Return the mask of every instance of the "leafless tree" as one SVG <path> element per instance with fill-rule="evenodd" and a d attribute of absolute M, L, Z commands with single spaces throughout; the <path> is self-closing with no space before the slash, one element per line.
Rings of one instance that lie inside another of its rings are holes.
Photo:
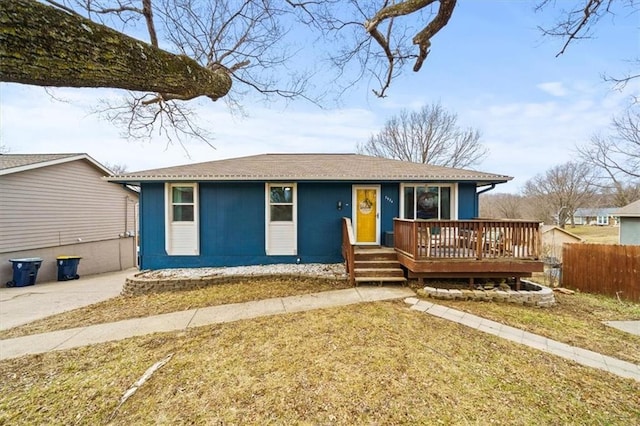
<path fill-rule="evenodd" d="M 126 173 L 128 168 L 126 164 L 118 163 L 114 163 L 104 162 L 103 165 L 113 173 L 111 174 L 118 175 Z"/>
<path fill-rule="evenodd" d="M 281 43 L 288 30 L 282 26 L 280 17 L 285 13 L 269 0 L 222 0 L 206 1 L 184 0 L 65 0 L 61 3 L 51 1 L 46 5 L 33 0 L 17 0 L 0 2 L 0 80 L 45 86 L 72 87 L 107 87 L 131 90 L 125 101 L 105 102 L 100 109 L 108 119 L 123 126 L 126 135 L 133 137 L 150 136 L 154 129 L 207 139 L 187 102 L 203 95 L 213 100 L 223 99 L 232 104 L 248 91 L 287 98 L 304 97 L 307 80 L 301 75 L 289 72 L 286 65 L 294 53 Z M 149 38 L 149 44 L 112 29 L 108 25 L 140 35 L 138 21 L 143 21 Z"/>
<path fill-rule="evenodd" d="M 592 167 L 588 163 L 578 162 L 568 162 L 551 168 L 544 173 L 537 175 L 525 183 L 523 193 L 539 206 L 537 219 L 548 221 L 557 222 L 560 227 L 564 227 L 570 220 L 573 226 L 573 217 L 576 210 L 580 207 L 584 207 L 595 194 L 596 190 L 594 184 L 595 178 Z"/>
<path fill-rule="evenodd" d="M 241 105 L 240 96 L 248 92 L 291 98 L 301 97 L 317 101 L 308 91 L 308 74 L 290 67 L 291 57 L 307 46 L 288 46 L 287 35 L 296 15 L 310 28 L 344 32 L 355 25 L 364 43 L 345 48 L 364 59 L 363 68 L 381 77 L 380 97 L 389 86 L 399 65 L 408 59 L 416 59 L 414 70 L 419 70 L 428 53 L 429 39 L 446 25 L 455 7 L 456 0 L 411 0 L 390 4 L 386 1 L 364 2 L 353 0 L 346 3 L 333 0 L 321 2 L 262 0 L 85 0 L 48 0 L 46 5 L 33 0 L 0 1 L 0 24 L 3 28 L 0 41 L 0 80 L 45 86 L 86 87 L 108 87 L 132 90 L 126 101 L 106 102 L 101 108 L 107 118 L 121 125 L 129 137 L 149 136 L 156 129 L 208 139 L 185 101 L 201 96 L 225 100 L 233 105 Z M 394 19 L 421 12 L 433 4 L 440 6 L 434 15 L 423 23 L 424 28 L 416 33 L 411 43 L 416 46 L 416 54 L 400 53 L 391 40 Z M 124 33 L 140 35 L 140 22 L 148 34 L 149 45 Z M 367 66 L 380 59 L 387 62 L 388 70 Z M 357 21 L 341 23 L 341 12 L 352 15 Z M 341 58 L 347 63 L 353 56 Z"/>
<path fill-rule="evenodd" d="M 192 100 L 199 97 L 224 100 L 235 106 L 242 105 L 242 95 L 250 92 L 290 99 L 302 97 L 317 103 L 323 94 L 313 95 L 308 84 L 313 73 L 295 67 L 291 60 L 294 55 L 308 52 L 310 46 L 291 43 L 296 37 L 286 37 L 291 29 L 300 28 L 305 32 L 320 30 L 319 40 L 309 57 L 316 58 L 316 51 L 328 54 L 336 68 L 342 88 L 368 76 L 377 83 L 376 96 L 384 97 L 393 82 L 410 63 L 416 72 L 422 68 L 432 46 L 432 38 L 446 27 L 456 8 L 456 0 L 320 0 L 45 0 L 49 5 L 33 0 L 4 0 L 0 5 L 0 81 L 59 87 L 109 87 L 132 91 L 126 102 L 108 103 L 102 107 L 108 119 L 121 124 L 130 137 L 148 136 L 156 129 L 208 139 L 194 115 Z M 567 18 L 547 33 L 567 37 L 567 43 L 584 35 L 614 3 L 636 8 L 636 0 L 579 0 L 584 7 L 571 9 Z M 149 43 L 140 40 L 142 27 Z M 551 0 L 540 0 L 539 7 L 545 7 Z M 308 68 L 312 70 L 319 64 L 311 63 Z"/>
<path fill-rule="evenodd" d="M 589 143 L 585 145 L 577 147 L 580 157 L 586 162 L 595 168 L 598 173 L 598 185 L 616 195 L 614 201 L 616 206 L 624 206 L 640 198 L 640 111 L 638 106 L 628 110 L 622 115 L 612 118 L 611 132 L 605 135 L 601 134 L 594 134 Z"/>
<path fill-rule="evenodd" d="M 340 71 L 339 77 L 343 78 L 348 68 L 355 66 L 355 81 L 368 74 L 374 80 L 377 87 L 372 92 L 379 97 L 384 97 L 393 80 L 400 75 L 407 64 L 413 63 L 412 71 L 418 72 L 422 67 L 430 51 L 432 38 L 447 25 L 454 12 L 457 0 L 407 0 L 391 2 L 387 0 L 327 0 L 319 2 L 286 0 L 293 6 L 305 23 L 313 26 L 321 31 L 325 38 L 339 41 L 328 53 L 332 62 Z M 353 81 L 342 82 L 344 86 L 349 86 Z"/>
<path fill-rule="evenodd" d="M 489 151 L 481 144 L 479 131 L 469 128 L 464 129 L 459 127 L 457 115 L 447 111 L 438 103 L 425 106 L 418 111 L 412 112 L 403 109 L 399 115 L 388 120 L 382 130 L 373 136 L 365 143 L 358 146 L 358 152 L 376 156 L 396 159 L 414 162 L 461 168 L 466 168 L 474 165 L 481 161 Z"/>
<path fill-rule="evenodd" d="M 526 205 L 524 199 L 521 195 L 508 193 L 487 193 L 481 195 L 479 199 L 479 208 L 481 217 L 489 218 L 512 219 L 522 219 L 528 216 L 525 210 Z"/>
<path fill-rule="evenodd" d="M 630 15 L 640 13 L 640 2 L 636 0 L 573 0 L 567 9 L 567 2 L 558 2 L 554 0 L 540 0 L 535 8 L 538 12 L 550 7 L 557 7 L 559 3 L 563 6 L 557 16 L 557 20 L 550 27 L 538 26 L 544 35 L 564 40 L 562 47 L 556 56 L 564 54 L 573 41 L 594 38 L 598 22 L 605 17 L 610 17 Z M 632 71 L 622 76 L 613 77 L 605 75 L 605 80 L 612 82 L 618 88 L 622 88 L 630 81 L 640 77 L 638 71 L 640 63 L 640 57 L 629 58 Z"/>

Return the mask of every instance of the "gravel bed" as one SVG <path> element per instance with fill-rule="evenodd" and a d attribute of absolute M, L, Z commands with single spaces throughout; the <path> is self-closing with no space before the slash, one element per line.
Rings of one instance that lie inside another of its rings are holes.
<path fill-rule="evenodd" d="M 301 275 L 334 277 L 346 277 L 345 267 L 343 263 L 327 264 L 309 263 L 311 264 L 283 264 L 259 265 L 232 267 L 225 267 L 187 268 L 165 269 L 149 271 L 144 271 L 137 275 L 138 278 L 158 279 L 167 278 L 194 278 L 220 276 L 247 275 Z"/>

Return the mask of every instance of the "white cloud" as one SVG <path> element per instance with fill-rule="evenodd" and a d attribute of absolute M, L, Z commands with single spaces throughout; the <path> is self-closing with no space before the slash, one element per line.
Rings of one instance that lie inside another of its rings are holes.
<path fill-rule="evenodd" d="M 519 190 L 528 179 L 552 167 L 576 159 L 575 146 L 588 142 L 593 134 L 606 128 L 609 124 L 611 116 L 621 111 L 628 100 L 629 93 L 612 92 L 605 89 L 598 92 L 591 90 L 583 92 L 574 91 L 573 95 L 550 102 L 539 102 L 501 103 L 495 100 L 481 107 L 475 106 L 461 113 L 462 118 L 470 121 L 482 131 L 482 140 L 490 149 L 490 156 L 479 166 L 481 170 L 515 176 L 513 181 L 496 189 L 502 192 L 513 192 Z"/>
<path fill-rule="evenodd" d="M 179 143 L 168 144 L 160 137 L 147 142 L 123 140 L 114 126 L 87 112 L 89 106 L 96 104 L 96 93 L 70 90 L 57 91 L 56 96 L 60 98 L 73 98 L 73 103 L 52 101 L 42 89 L 25 86 L 12 87 L 2 86 L 3 94 L 3 104 L 0 115 L 3 124 L 0 130 L 0 138 L 12 153 L 86 152 L 100 162 L 125 164 L 129 171 L 157 168 L 182 164 L 273 152 L 355 152 L 357 143 L 366 140 L 377 128 L 375 115 L 370 111 L 356 108 L 304 111 L 300 110 L 286 111 L 256 107 L 250 109 L 248 118 L 233 117 L 222 103 L 208 103 L 200 112 L 201 121 L 206 122 L 213 132 L 214 139 L 210 141 L 215 150 L 200 140 L 187 140 L 182 148 Z M 6 102 L 10 93 L 12 102 Z M 107 92 L 99 95 L 112 95 Z"/>
<path fill-rule="evenodd" d="M 553 96 L 558 97 L 563 97 L 568 95 L 569 91 L 562 82 L 548 82 L 544 83 L 539 83 L 536 87 L 545 92 Z"/>

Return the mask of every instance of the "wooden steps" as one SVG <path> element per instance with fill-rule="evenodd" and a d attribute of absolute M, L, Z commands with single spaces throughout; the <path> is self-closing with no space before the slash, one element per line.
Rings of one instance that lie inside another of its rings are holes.
<path fill-rule="evenodd" d="M 354 253 L 354 276 L 356 285 L 363 283 L 376 283 L 380 285 L 383 283 L 401 283 L 404 285 L 406 281 L 404 270 L 398 260 L 394 249 L 376 247 L 356 247 Z"/>

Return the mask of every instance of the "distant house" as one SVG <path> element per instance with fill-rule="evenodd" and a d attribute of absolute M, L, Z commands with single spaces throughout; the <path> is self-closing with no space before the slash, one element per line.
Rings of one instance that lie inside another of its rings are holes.
<path fill-rule="evenodd" d="M 574 223 L 577 225 L 593 225 L 602 226 L 617 225 L 617 216 L 615 213 L 617 209 L 612 207 L 608 207 L 606 208 L 578 208 L 574 214 Z"/>
<path fill-rule="evenodd" d="M 638 200 L 616 211 L 616 215 L 619 216 L 620 223 L 619 236 L 619 240 L 620 244 L 631 245 L 640 245 L 640 200 Z"/>
<path fill-rule="evenodd" d="M 86 154 L 2 154 L 0 158 L 0 261 L 0 285 L 12 279 L 13 269 L 9 259 L 39 257 L 43 260 L 36 282 L 55 280 L 57 276 L 56 257 L 64 255 L 81 256 L 79 274 L 92 274 L 127 269 L 136 265 L 136 249 L 138 192 L 128 187 L 107 182 L 103 177 L 111 175 L 110 171 Z"/>
<path fill-rule="evenodd" d="M 426 265 L 440 276 L 482 276 L 498 273 L 507 276 L 524 275 L 543 267 L 535 262 L 538 253 L 539 223 L 488 222 L 477 220 L 479 194 L 513 178 L 508 176 L 353 154 L 264 154 L 125 174 L 108 178 L 108 181 L 139 185 L 141 192 L 140 210 L 141 232 L 140 257 L 142 269 L 313 262 L 324 263 L 342 262 L 344 253 L 351 259 L 349 250 L 387 245 L 409 269 L 419 272 Z M 438 261 L 438 268 L 434 267 L 431 261 Z"/>
<path fill-rule="evenodd" d="M 582 238 L 568 231 L 557 226 L 549 225 L 545 225 L 541 227 L 543 249 L 543 255 L 548 258 L 554 258 L 561 262 L 562 260 L 562 252 L 563 244 L 568 243 L 581 243 L 585 241 Z"/>

